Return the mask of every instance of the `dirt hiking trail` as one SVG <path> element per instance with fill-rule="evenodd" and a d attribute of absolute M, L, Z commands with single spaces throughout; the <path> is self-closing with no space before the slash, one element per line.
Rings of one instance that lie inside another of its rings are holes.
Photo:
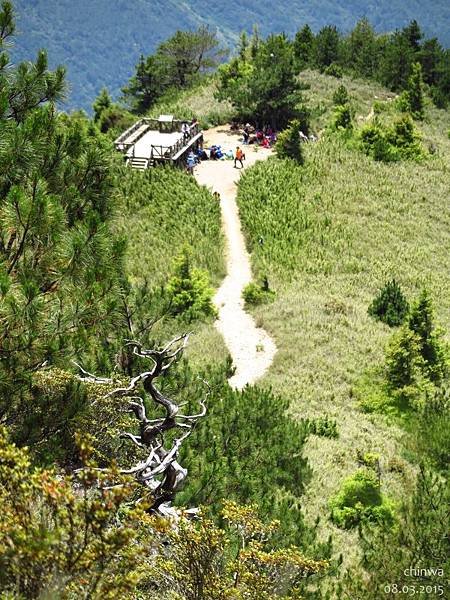
<path fill-rule="evenodd" d="M 264 374 L 271 364 L 276 351 L 275 343 L 264 329 L 257 327 L 253 317 L 244 311 L 244 302 L 242 298 L 242 290 L 252 279 L 250 260 L 242 232 L 236 200 L 237 182 L 240 176 L 240 169 L 234 168 L 234 160 L 220 160 L 218 161 L 205 161 L 196 167 L 194 173 L 198 183 L 207 187 L 213 192 L 219 192 L 223 226 L 226 239 L 226 258 L 227 274 L 214 298 L 214 303 L 218 310 L 218 318 L 215 325 L 223 337 L 236 369 L 234 374 L 229 380 L 230 386 L 240 390 L 247 384 L 252 384 Z M 242 146 L 238 135 L 229 131 L 227 126 L 221 126 L 205 131 L 205 149 L 213 144 L 220 145 L 225 151 L 232 149 L 234 153 L 238 145 L 242 147 L 245 153 L 244 169 L 252 165 L 258 160 L 263 160 L 272 154 L 271 150 L 259 148 L 256 152 L 253 146 Z"/>

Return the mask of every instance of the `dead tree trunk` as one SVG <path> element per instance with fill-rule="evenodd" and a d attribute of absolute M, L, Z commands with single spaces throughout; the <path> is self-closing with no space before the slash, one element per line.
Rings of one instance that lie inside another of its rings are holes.
<path fill-rule="evenodd" d="M 122 469 L 121 473 L 131 475 L 150 492 L 153 499 L 149 510 L 167 516 L 172 516 L 176 514 L 171 505 L 176 493 L 182 487 L 188 472 L 178 463 L 177 458 L 179 450 L 183 442 L 191 433 L 198 419 L 206 414 L 205 398 L 199 400 L 200 409 L 197 414 L 188 415 L 180 414 L 178 404 L 160 391 L 154 384 L 158 377 L 164 374 L 182 353 L 188 343 L 188 333 L 171 340 L 164 348 L 150 350 L 142 348 L 139 342 L 131 341 L 126 345 L 132 348 L 133 354 L 150 362 L 151 368 L 132 378 L 127 387 L 119 387 L 108 392 L 104 397 L 123 397 L 127 402 L 127 410 L 133 413 L 139 423 L 139 434 L 124 432 L 121 437 L 129 440 L 146 454 L 142 461 L 128 469 Z M 151 398 L 156 405 L 164 408 L 165 414 L 159 418 L 148 419 L 144 401 L 146 395 Z M 82 373 L 80 380 L 110 385 L 113 380 L 94 376 L 78 365 Z M 165 434 L 172 429 L 180 429 L 183 433 L 173 441 L 170 448 L 166 448 Z"/>

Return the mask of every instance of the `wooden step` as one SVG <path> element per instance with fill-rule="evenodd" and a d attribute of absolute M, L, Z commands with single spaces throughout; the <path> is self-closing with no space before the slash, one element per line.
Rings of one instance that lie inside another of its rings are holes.
<path fill-rule="evenodd" d="M 135 157 L 130 157 L 127 162 L 127 165 L 133 168 L 141 170 L 146 170 L 149 166 L 149 159 L 145 158 Z"/>

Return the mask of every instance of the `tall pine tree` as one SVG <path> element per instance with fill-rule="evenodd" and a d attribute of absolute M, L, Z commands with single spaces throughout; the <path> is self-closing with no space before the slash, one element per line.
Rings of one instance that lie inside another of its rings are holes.
<path fill-rule="evenodd" d="M 91 137 L 78 121 L 59 115 L 55 105 L 65 94 L 64 68 L 48 71 L 46 54 L 41 50 L 35 62 L 11 66 L 6 50 L 0 51 L 0 211 L 0 420 L 20 428 L 34 408 L 30 388 L 30 374 L 43 363 L 66 362 L 68 355 L 83 353 L 93 338 L 97 339 L 115 322 L 121 264 L 122 246 L 111 234 L 108 225 L 113 209 L 108 157 L 97 140 Z M 0 48 L 4 48 L 14 31 L 14 15 L 10 2 L 3 2 L 0 12 Z"/>

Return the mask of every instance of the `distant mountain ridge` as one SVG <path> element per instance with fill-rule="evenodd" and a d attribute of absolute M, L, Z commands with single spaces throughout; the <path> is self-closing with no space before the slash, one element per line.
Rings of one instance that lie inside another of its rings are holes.
<path fill-rule="evenodd" d="M 411 19 L 416 19 L 428 37 L 438 37 L 443 46 L 450 46 L 450 2 L 446 0 L 421 1 L 387 0 L 310 0 L 307 4 L 302 0 L 230 0 L 221 3 L 207 0 L 101 0 L 15 0 L 14 4 L 18 15 L 18 34 L 12 54 L 14 61 L 33 58 L 38 48 L 48 48 L 51 65 L 66 64 L 71 89 L 66 108 L 89 108 L 100 89 L 106 86 L 116 98 L 122 86 L 128 81 L 141 54 L 150 54 L 159 43 L 179 29 L 191 29 L 205 23 L 216 31 L 224 44 L 232 45 L 242 30 L 250 31 L 255 23 L 263 34 L 284 31 L 291 36 L 307 22 L 314 31 L 327 24 L 334 24 L 343 31 L 349 31 L 361 17 L 367 16 L 377 31 L 390 31 L 405 26 Z"/>

